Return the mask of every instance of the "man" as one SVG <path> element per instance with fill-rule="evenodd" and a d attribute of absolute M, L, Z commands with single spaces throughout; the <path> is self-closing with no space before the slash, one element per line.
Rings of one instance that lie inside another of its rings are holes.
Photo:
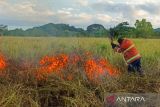
<path fill-rule="evenodd" d="M 140 76 L 144 76 L 143 72 L 141 68 L 141 56 L 138 51 L 133 42 L 134 41 L 132 41 L 129 39 L 123 38 L 119 38 L 118 41 L 119 44 L 118 45 L 113 43 L 113 42 L 112 40 L 111 45 L 115 52 L 122 53 L 126 62 L 128 66 L 128 72 L 129 74 L 133 72 L 137 72 L 136 71 L 138 72 Z"/>

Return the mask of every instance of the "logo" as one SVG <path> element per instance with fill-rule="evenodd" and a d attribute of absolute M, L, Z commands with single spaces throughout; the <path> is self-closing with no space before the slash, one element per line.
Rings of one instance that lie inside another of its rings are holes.
<path fill-rule="evenodd" d="M 107 103 L 113 105 L 114 105 L 114 104 L 116 100 L 116 96 L 114 95 L 110 96 L 109 95 L 106 99 Z"/>
<path fill-rule="evenodd" d="M 128 96 L 126 97 L 117 97 L 116 102 L 126 102 L 124 103 L 131 102 L 144 102 L 147 101 L 143 98 L 145 97 L 138 97 L 140 96 L 132 97 Z"/>
<path fill-rule="evenodd" d="M 147 94 L 141 93 L 136 94 L 134 93 L 110 93 L 110 94 L 108 93 L 104 100 L 104 107 L 128 107 L 128 105 L 133 105 L 135 107 L 150 107 L 152 105 L 154 107 L 160 107 L 159 104 L 160 106 L 160 94 L 155 94 L 151 93 Z"/>
<path fill-rule="evenodd" d="M 146 101 L 144 97 L 140 96 L 118 96 L 113 95 L 106 97 L 106 103 L 109 105 L 115 105 L 116 102 L 116 104 L 119 103 L 134 103 L 145 102 Z"/>

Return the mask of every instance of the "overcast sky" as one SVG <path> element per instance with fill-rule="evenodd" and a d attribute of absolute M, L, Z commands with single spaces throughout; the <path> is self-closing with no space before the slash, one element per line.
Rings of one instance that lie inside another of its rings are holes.
<path fill-rule="evenodd" d="M 114 26 L 118 23 L 123 21 L 127 21 L 132 25 L 134 25 L 136 19 L 139 19 L 146 18 L 147 20 L 152 22 L 154 28 L 160 27 L 160 0 L 0 0 L 0 24 L 5 24 L 9 26 L 10 26 L 10 28 L 20 27 L 25 28 L 42 25 L 48 23 L 64 23 L 76 26 L 77 27 L 81 27 L 85 28 L 90 24 L 96 23 L 101 24 L 108 28 Z"/>

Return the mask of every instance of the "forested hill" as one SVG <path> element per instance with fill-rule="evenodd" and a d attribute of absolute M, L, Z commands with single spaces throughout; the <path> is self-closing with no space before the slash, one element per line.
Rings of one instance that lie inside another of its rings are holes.
<path fill-rule="evenodd" d="M 157 28 L 153 30 L 156 32 L 160 32 L 160 28 Z"/>
<path fill-rule="evenodd" d="M 71 26 L 67 24 L 56 24 L 51 23 L 37 27 L 34 27 L 26 30 L 20 29 L 10 30 L 5 32 L 4 35 L 21 36 L 60 36 L 58 37 L 63 36 L 104 36 L 108 34 L 108 32 L 102 25 L 98 24 L 94 24 L 87 27 L 87 30 L 85 30 L 81 28 L 76 28 L 73 26 Z"/>
<path fill-rule="evenodd" d="M 146 19 L 141 19 L 143 20 L 136 20 L 135 24 L 134 25 L 136 26 L 130 26 L 128 22 L 122 22 L 109 29 L 106 29 L 103 25 L 99 24 L 93 24 L 88 26 L 86 30 L 85 30 L 81 28 L 77 28 L 68 24 L 57 24 L 51 23 L 36 27 L 31 28 L 26 30 L 20 29 L 8 30 L 8 26 L 4 25 L 0 25 L 0 35 L 9 36 L 36 36 L 38 37 L 43 36 L 47 37 L 46 36 L 69 37 L 74 37 L 72 36 L 79 37 L 81 36 L 86 37 L 101 37 L 108 36 L 110 31 L 111 33 L 109 34 L 114 34 L 112 35 L 116 38 L 120 36 L 124 36 L 138 38 L 158 38 L 156 37 L 160 38 L 160 28 L 154 29 L 153 30 L 152 23 L 147 21 Z"/>

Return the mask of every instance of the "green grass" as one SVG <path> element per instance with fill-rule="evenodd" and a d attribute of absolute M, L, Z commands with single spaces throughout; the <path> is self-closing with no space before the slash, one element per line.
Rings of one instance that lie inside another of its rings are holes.
<path fill-rule="evenodd" d="M 49 105 L 54 106 L 83 107 L 96 106 L 102 106 L 106 93 L 113 92 L 141 93 L 160 93 L 160 77 L 159 79 L 160 71 L 160 48 L 159 50 L 160 43 L 160 39 L 133 39 L 142 56 L 142 66 L 147 76 L 142 78 L 136 75 L 130 76 L 127 75 L 127 68 L 124 62 L 121 54 L 114 53 L 111 48 L 110 44 L 107 38 L 59 38 L 53 37 L 47 38 L 43 37 L 39 38 L 34 38 L 28 37 L 24 38 L 20 37 L 2 37 L 0 40 L 0 48 L 1 52 L 7 58 L 9 66 L 6 70 L 7 74 L 8 73 L 7 77 L 0 77 L 0 106 L 5 107 L 48 107 Z M 34 79 L 33 74 L 38 66 L 38 62 L 40 58 L 46 55 L 53 55 L 57 53 L 66 53 L 75 52 L 79 51 L 91 51 L 95 55 L 106 58 L 115 66 L 120 69 L 122 73 L 121 76 L 116 78 L 106 77 L 106 79 L 103 83 L 97 84 L 92 84 L 84 80 L 77 74 L 77 78 L 71 81 L 66 81 L 59 79 L 55 79 L 53 75 L 46 81 L 40 82 Z M 24 62 L 31 63 L 25 69 L 21 68 L 25 65 Z"/>

